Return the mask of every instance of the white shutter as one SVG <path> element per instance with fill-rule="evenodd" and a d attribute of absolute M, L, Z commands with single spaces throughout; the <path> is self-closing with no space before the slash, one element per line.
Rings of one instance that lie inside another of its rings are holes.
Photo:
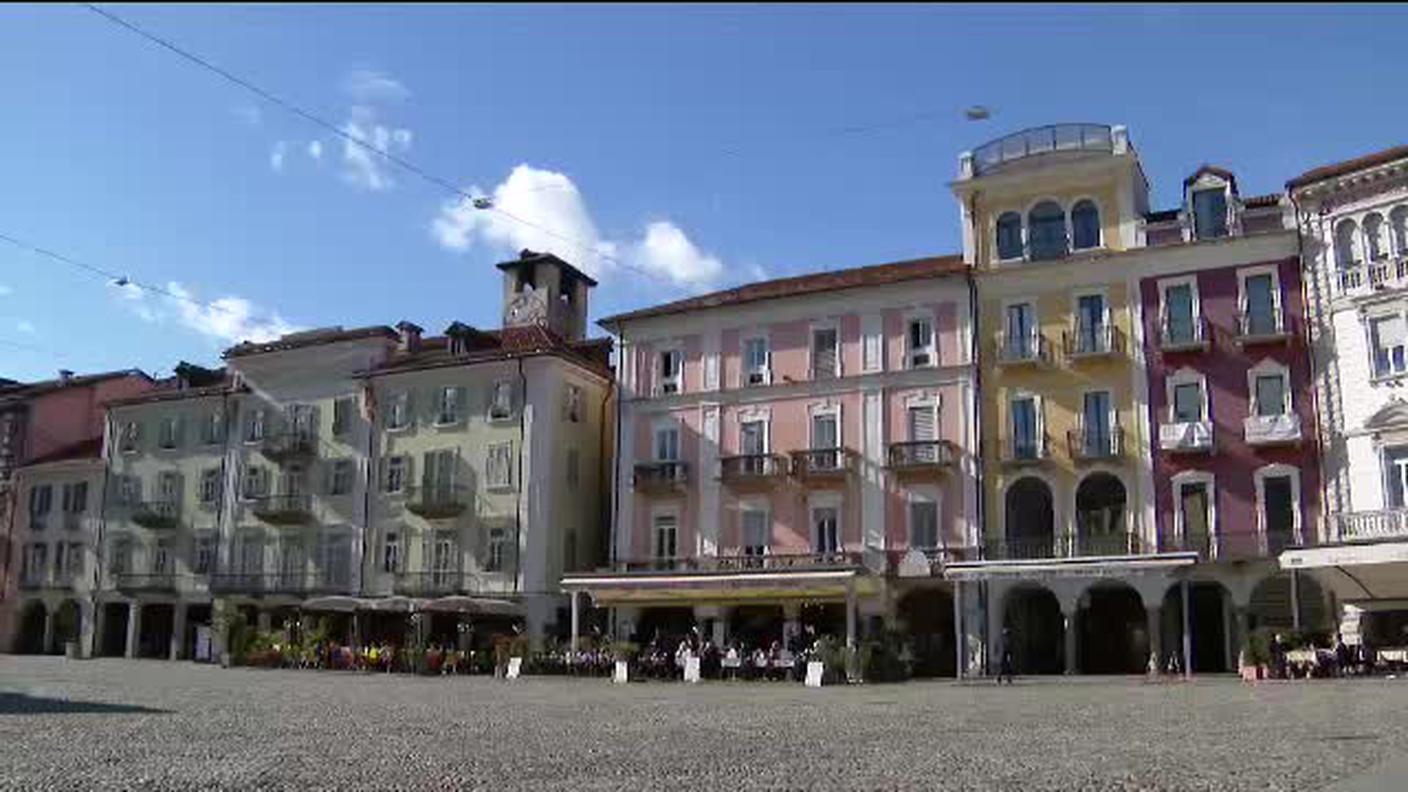
<path fill-rule="evenodd" d="M 935 416 L 935 409 L 930 406 L 917 406 L 908 408 L 909 441 L 927 441 L 937 439 Z"/>
<path fill-rule="evenodd" d="M 862 367 L 865 372 L 881 371 L 884 367 L 883 360 L 883 322 L 880 314 L 872 314 L 862 317 L 863 356 Z"/>

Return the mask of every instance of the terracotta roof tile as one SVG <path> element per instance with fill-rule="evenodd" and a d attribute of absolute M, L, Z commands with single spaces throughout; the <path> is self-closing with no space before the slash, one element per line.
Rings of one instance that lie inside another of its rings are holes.
<path fill-rule="evenodd" d="M 375 325 L 347 330 L 340 327 L 323 328 L 296 333 L 287 334 L 273 341 L 264 343 L 243 342 L 224 351 L 223 358 L 229 358 L 289 350 L 366 338 L 384 337 L 393 340 L 398 336 L 392 328 L 382 325 Z"/>
<path fill-rule="evenodd" d="M 1391 162 L 1400 159 L 1408 158 L 1408 146 L 1397 146 L 1355 158 L 1318 167 L 1305 172 L 1287 182 L 1287 187 L 1293 189 L 1362 169 Z"/>
<path fill-rule="evenodd" d="M 967 268 L 960 255 L 955 254 L 815 273 L 754 283 L 607 317 L 599 321 L 600 325 L 607 328 L 625 321 L 728 306 L 757 301 L 854 288 L 887 284 L 964 272 Z"/>

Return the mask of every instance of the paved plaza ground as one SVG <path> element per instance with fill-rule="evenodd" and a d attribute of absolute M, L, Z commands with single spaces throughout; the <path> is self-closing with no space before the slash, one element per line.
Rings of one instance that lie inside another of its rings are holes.
<path fill-rule="evenodd" d="M 856 788 L 1065 790 L 1082 789 L 1224 790 L 1313 789 L 1367 774 L 1385 789 L 1408 789 L 1408 770 L 1394 770 L 1408 753 L 1408 679 L 1245 684 L 1226 677 L 1153 685 L 1130 679 L 1019 680 L 1013 687 L 947 681 L 809 689 L 786 683 L 641 683 L 620 687 L 601 680 L 446 678 L 236 669 L 157 661 L 73 660 L 0 656 L 0 789 L 275 789 L 279 788 L 692 789 Z"/>

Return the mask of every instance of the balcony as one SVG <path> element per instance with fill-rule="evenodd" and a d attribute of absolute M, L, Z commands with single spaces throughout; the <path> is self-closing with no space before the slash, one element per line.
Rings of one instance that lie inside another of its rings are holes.
<path fill-rule="evenodd" d="M 1203 318 L 1199 317 L 1188 321 L 1171 321 L 1166 318 L 1160 323 L 1158 338 L 1160 349 L 1165 352 L 1198 352 L 1207 351 L 1210 346 L 1213 334 L 1211 327 Z"/>
<path fill-rule="evenodd" d="M 1079 429 L 1068 432 L 1068 451 L 1071 458 L 1077 461 L 1097 461 L 1118 458 L 1124 454 L 1124 437 L 1122 427 L 1115 426 L 1092 429 Z"/>
<path fill-rule="evenodd" d="M 729 486 L 743 488 L 753 487 L 762 488 L 773 486 L 786 476 L 788 472 L 787 460 L 780 455 L 768 454 L 747 454 L 720 457 L 720 481 Z"/>
<path fill-rule="evenodd" d="M 1244 311 L 1238 313 L 1236 320 L 1237 333 L 1236 340 L 1241 346 L 1283 343 L 1290 337 L 1288 322 L 1279 310 L 1270 315 L 1248 313 Z"/>
<path fill-rule="evenodd" d="M 1014 439 L 1008 439 L 1003 442 L 1002 464 L 1015 467 L 1037 465 L 1045 462 L 1050 458 L 1049 436 L 1044 433 L 1038 437 L 1025 439 L 1020 442 Z"/>
<path fill-rule="evenodd" d="M 313 435 L 303 432 L 295 432 L 268 436 L 262 441 L 261 451 L 266 458 L 278 464 L 286 464 L 309 460 L 317 454 L 317 440 Z"/>
<path fill-rule="evenodd" d="M 309 522 L 312 517 L 312 497 L 306 494 L 284 494 L 258 497 L 252 500 L 251 510 L 256 518 L 266 523 L 282 525 L 287 524 L 301 524 Z"/>
<path fill-rule="evenodd" d="M 834 481 L 847 479 L 855 471 L 857 454 L 848 448 L 812 449 L 792 452 L 792 473 L 798 478 L 805 481 Z"/>
<path fill-rule="evenodd" d="M 1100 557 L 1133 555 L 1143 552 L 1139 535 L 1133 531 L 1112 533 L 1087 534 L 1073 533 L 1043 536 L 988 540 L 984 548 L 984 559 L 989 560 L 1039 560 L 1061 558 Z"/>
<path fill-rule="evenodd" d="M 1390 540 L 1408 540 L 1408 509 L 1394 509 L 1390 510 L 1368 511 L 1330 514 L 1329 519 L 1332 539 L 1342 542 L 1372 542 Z"/>
<path fill-rule="evenodd" d="M 657 461 L 635 465 L 633 475 L 634 488 L 638 491 L 649 493 L 672 493 L 681 490 L 688 481 L 688 464 L 680 461 Z"/>
<path fill-rule="evenodd" d="M 1011 336 L 1004 333 L 997 333 L 997 361 L 999 365 L 1012 367 L 1021 366 L 1046 366 L 1051 364 L 1052 360 L 1051 344 L 1044 334 L 1035 333 L 1024 336 Z"/>
<path fill-rule="evenodd" d="M 1176 453 L 1202 453 L 1212 451 L 1214 444 L 1212 421 L 1194 421 L 1192 422 L 1183 422 L 1161 423 L 1159 427 L 1159 442 L 1161 450 Z"/>
<path fill-rule="evenodd" d="M 179 502 L 168 501 L 152 501 L 133 504 L 129 516 L 131 522 L 144 527 L 154 529 L 168 529 L 176 527 L 179 523 L 180 513 Z"/>
<path fill-rule="evenodd" d="M 1248 445 L 1259 446 L 1294 445 L 1302 441 L 1302 431 L 1300 415 L 1292 413 L 1286 414 L 1262 416 L 1249 416 L 1244 419 L 1244 440 Z"/>
<path fill-rule="evenodd" d="M 406 493 L 405 508 L 412 513 L 427 519 L 448 519 L 457 517 L 464 512 L 468 504 L 470 496 L 468 488 L 461 486 L 440 484 L 410 488 Z"/>
<path fill-rule="evenodd" d="M 345 593 L 351 590 L 350 575 L 339 581 L 329 580 L 326 575 L 297 571 L 280 572 L 247 572 L 221 573 L 210 576 L 210 590 L 215 593 L 231 593 L 300 596 L 333 593 Z"/>
<path fill-rule="evenodd" d="M 1338 270 L 1338 291 L 1341 296 L 1360 296 L 1389 289 L 1408 288 L 1408 256 L 1400 256 L 1395 259 L 1382 258 L 1366 266 L 1360 262 L 1354 262 L 1351 266 Z"/>
<path fill-rule="evenodd" d="M 1072 362 L 1122 355 L 1126 352 L 1126 337 L 1119 328 L 1109 324 L 1104 324 L 1097 327 L 1076 326 L 1071 333 L 1063 334 L 1063 348 L 1066 359 Z"/>
<path fill-rule="evenodd" d="M 973 151 L 972 160 L 973 176 L 989 174 L 1007 164 L 1030 157 L 1060 152 L 1093 152 L 1109 154 L 1114 151 L 1113 132 L 1109 125 L 1079 123 L 1051 125 L 1033 128 L 1014 133 L 982 145 Z"/>
<path fill-rule="evenodd" d="M 84 530 L 88 525 L 86 513 L 64 512 L 61 518 L 63 529 L 69 532 L 78 532 Z"/>
<path fill-rule="evenodd" d="M 120 573 L 116 575 L 115 586 L 119 591 L 128 592 L 170 592 L 175 590 L 175 573 L 165 572 L 163 573 Z"/>
<path fill-rule="evenodd" d="M 830 552 L 778 553 L 751 553 L 710 556 L 634 559 L 615 563 L 613 572 L 693 572 L 770 571 L 833 569 L 845 569 L 865 566 L 864 553 L 847 551 Z"/>
<path fill-rule="evenodd" d="M 888 451 L 888 467 L 891 471 L 902 475 L 937 474 L 947 471 L 955 465 L 958 457 L 957 448 L 952 442 L 944 440 L 922 440 L 894 443 L 890 444 Z"/>

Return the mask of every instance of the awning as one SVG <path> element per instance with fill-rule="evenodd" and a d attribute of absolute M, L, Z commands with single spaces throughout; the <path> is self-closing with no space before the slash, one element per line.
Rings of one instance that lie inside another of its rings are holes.
<path fill-rule="evenodd" d="M 1284 551 L 1278 558 L 1281 568 L 1291 570 L 1303 570 L 1315 575 L 1316 579 L 1333 590 L 1338 598 L 1345 601 L 1408 599 L 1408 541 L 1349 544 L 1297 549 Z"/>
<path fill-rule="evenodd" d="M 312 599 L 304 602 L 300 607 L 304 610 L 311 611 L 334 612 L 350 613 L 365 607 L 365 601 L 355 597 L 347 596 L 328 596 Z"/>
<path fill-rule="evenodd" d="M 1096 556 L 1042 559 L 1027 559 L 950 562 L 943 566 L 943 577 L 953 580 L 975 580 L 1001 578 L 1030 579 L 1045 579 L 1065 577 L 1122 577 L 1134 574 L 1157 572 L 1166 572 L 1196 564 L 1199 558 L 1196 551 L 1143 555 Z"/>
<path fill-rule="evenodd" d="M 419 610 L 424 612 L 514 616 L 521 615 L 521 608 L 518 604 L 505 600 L 478 598 L 457 595 L 444 597 L 428 601 L 420 605 Z"/>
<path fill-rule="evenodd" d="M 580 591 L 589 595 L 597 605 L 721 605 L 773 603 L 798 600 L 817 601 L 844 601 L 851 590 L 858 596 L 870 596 L 880 591 L 877 579 L 856 568 L 827 570 L 803 570 L 700 572 L 589 573 L 567 576 L 562 581 L 562 588 L 568 592 Z"/>

